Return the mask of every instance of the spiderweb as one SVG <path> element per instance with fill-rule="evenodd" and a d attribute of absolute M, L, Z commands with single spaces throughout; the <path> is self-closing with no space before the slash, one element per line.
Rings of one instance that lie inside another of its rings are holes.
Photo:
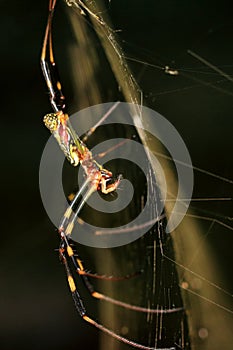
<path fill-rule="evenodd" d="M 228 155 L 231 145 L 231 127 L 230 112 L 232 105 L 232 50 L 229 45 L 232 32 L 232 24 L 224 21 L 226 14 L 211 12 L 214 18 L 205 22 L 207 9 L 203 7 L 203 12 L 199 18 L 201 25 L 192 27 L 184 17 L 190 15 L 192 25 L 199 10 L 193 3 L 194 16 L 191 16 L 186 8 L 182 8 L 182 15 L 177 8 L 170 9 L 168 4 L 156 5 L 148 1 L 148 10 L 139 2 L 129 4 L 109 2 L 107 11 L 102 8 L 100 2 L 91 3 L 85 2 L 88 7 L 90 20 L 86 29 L 86 22 L 74 2 L 72 7 L 78 9 L 76 13 L 69 12 L 79 45 L 78 53 L 72 44 L 71 51 L 73 57 L 84 57 L 83 67 L 88 65 L 86 58 L 83 54 L 83 45 L 89 50 L 93 50 L 93 33 L 87 34 L 86 30 L 93 26 L 110 64 L 105 69 L 113 71 L 115 78 L 111 81 L 115 91 L 108 95 L 110 101 L 119 86 L 126 101 L 142 103 L 158 111 L 173 123 L 182 136 L 190 152 L 194 166 L 195 178 L 194 191 L 190 209 L 180 226 L 169 236 L 163 230 L 164 222 L 160 222 L 140 241 L 128 246 L 105 252 L 104 260 L 101 251 L 95 251 L 96 268 L 107 273 L 106 269 L 120 273 L 140 266 L 143 270 L 142 277 L 134 281 L 124 281 L 119 285 L 110 284 L 101 287 L 118 299 L 131 303 L 161 310 L 172 310 L 172 308 L 184 308 L 185 312 L 132 315 L 132 311 L 118 310 L 114 307 L 101 305 L 99 314 L 104 323 L 113 329 L 118 329 L 125 336 L 157 348 L 191 349 L 230 349 L 232 345 L 232 283 L 229 267 L 232 263 L 230 251 L 232 240 L 232 169 Z M 157 143 L 150 146 L 165 168 L 169 183 L 166 211 L 169 216 L 174 204 L 177 189 L 176 176 L 170 166 L 171 160 Z M 96 103 L 107 96 L 99 91 L 99 83 L 105 73 L 101 69 L 96 79 L 96 67 L 85 72 L 74 70 L 76 76 L 86 77 L 87 90 L 90 83 L 93 91 L 88 101 L 83 101 L 83 106 Z M 154 192 L 151 198 L 159 198 L 160 192 L 152 164 L 148 169 L 148 181 L 153 184 Z M 103 336 L 99 348 L 123 349 L 128 347 Z M 115 26 L 121 30 L 117 33 L 123 51 L 115 40 L 116 33 L 108 25 L 107 12 L 115 21 Z M 139 136 L 144 144 L 147 138 L 137 129 Z M 132 17 L 127 27 L 127 15 Z M 87 42 L 87 36 L 91 37 L 89 46 Z M 73 67 L 78 63 L 72 58 Z M 173 22 L 181 20 L 180 26 Z M 141 192 L 142 202 L 146 199 Z M 182 198 L 184 206 L 187 198 Z M 152 11 L 156 12 L 153 18 Z"/>

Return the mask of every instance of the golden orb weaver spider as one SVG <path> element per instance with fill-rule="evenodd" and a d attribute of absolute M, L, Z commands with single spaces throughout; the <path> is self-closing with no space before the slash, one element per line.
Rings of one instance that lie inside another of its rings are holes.
<path fill-rule="evenodd" d="M 72 126 L 68 115 L 65 111 L 65 99 L 59 79 L 54 58 L 52 42 L 52 23 L 56 0 L 49 0 L 49 14 L 42 48 L 41 59 L 41 66 L 50 97 L 50 101 L 54 112 L 44 116 L 44 123 L 56 139 L 61 149 L 71 165 L 76 166 L 80 164 L 83 168 L 86 175 L 86 180 L 72 200 L 61 220 L 58 230 L 61 240 L 59 250 L 59 256 L 64 266 L 70 291 L 74 301 L 75 307 L 82 319 L 114 338 L 133 347 L 148 350 L 156 348 L 137 343 L 122 336 L 107 328 L 87 315 L 86 310 L 81 297 L 78 291 L 73 270 L 80 276 L 86 288 L 93 297 L 99 300 L 104 300 L 113 304 L 129 309 L 140 312 L 157 314 L 164 313 L 171 313 L 183 311 L 183 307 L 167 309 L 151 309 L 134 305 L 114 299 L 96 291 L 89 280 L 89 277 L 108 280 L 118 280 L 130 278 L 138 274 L 137 273 L 123 277 L 104 276 L 90 273 L 86 271 L 79 257 L 74 251 L 72 247 L 73 242 L 70 237 L 76 220 L 87 199 L 90 197 L 93 192 L 98 191 L 107 194 L 116 190 L 121 180 L 121 175 L 114 179 L 111 171 L 105 169 L 93 159 L 91 152 L 75 132 Z M 77 7 L 83 12 L 87 11 L 85 6 L 80 0 Z M 162 350 L 174 350 L 174 347 L 169 347 Z M 80 199 L 78 207 L 74 209 L 75 206 Z M 80 200 L 81 195 L 84 197 Z"/>

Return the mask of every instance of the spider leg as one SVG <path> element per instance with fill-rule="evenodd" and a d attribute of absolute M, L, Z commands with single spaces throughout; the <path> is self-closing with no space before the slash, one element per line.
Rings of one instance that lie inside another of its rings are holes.
<path fill-rule="evenodd" d="M 106 112 L 95 125 L 88 130 L 85 135 L 82 139 L 83 142 L 86 142 L 87 140 L 95 131 L 111 114 L 118 106 L 120 103 L 120 101 L 116 101 L 111 108 L 109 108 Z"/>
<path fill-rule="evenodd" d="M 61 85 L 58 75 L 58 73 L 55 62 L 54 57 L 52 43 L 52 22 L 54 10 L 56 4 L 56 0 L 49 0 L 49 12 L 47 24 L 42 48 L 41 59 L 41 66 L 42 70 L 47 86 L 50 96 L 50 100 L 53 110 L 57 112 L 65 109 L 65 98 L 62 92 Z M 49 50 L 49 61 L 47 58 L 47 53 Z"/>
<path fill-rule="evenodd" d="M 75 306 L 81 317 L 83 317 L 86 313 L 86 311 L 82 301 L 81 297 L 78 292 L 76 286 L 75 282 L 73 278 L 72 273 L 65 255 L 65 251 L 64 250 L 60 248 L 59 251 L 60 259 L 61 259 L 65 269 L 67 277 L 67 279 L 70 291 L 75 304 Z"/>
<path fill-rule="evenodd" d="M 69 287 L 76 309 L 83 320 L 87 322 L 103 332 L 107 334 L 121 342 L 129 345 L 135 348 L 146 350 L 155 350 L 155 348 L 156 347 L 151 347 L 143 345 L 128 339 L 118 334 L 102 325 L 91 318 L 86 314 L 86 310 L 81 297 L 77 289 L 76 283 L 71 270 L 69 266 L 68 261 L 66 257 L 67 254 L 70 255 L 64 249 L 60 248 L 59 251 L 60 257 L 62 261 L 65 268 L 68 283 Z M 174 348 L 170 348 L 166 349 L 162 348 L 164 349 L 156 349 L 157 350 L 174 350 Z M 65 237 L 64 235 L 62 239 Z"/>
<path fill-rule="evenodd" d="M 75 223 L 76 220 L 81 210 L 90 196 L 96 191 L 96 187 L 92 184 L 87 190 L 85 194 L 83 194 L 83 189 L 85 189 L 90 182 L 87 177 L 87 179 L 84 183 L 84 184 L 78 192 L 76 196 L 74 198 L 71 204 L 68 208 L 64 216 L 66 220 L 67 218 L 68 223 L 66 227 L 67 228 L 59 226 L 59 231 L 62 230 L 66 236 L 70 236 L 72 233 Z M 73 212 L 73 207 L 82 193 L 83 197 L 77 209 Z"/>
<path fill-rule="evenodd" d="M 105 295 L 95 290 L 93 286 L 88 277 L 96 278 L 97 279 L 110 280 L 114 281 L 128 279 L 134 277 L 140 273 L 137 273 L 123 277 L 105 276 L 94 274 L 88 273 L 85 269 L 80 258 L 76 256 L 72 247 L 72 241 L 70 237 L 73 228 L 77 217 L 86 201 L 93 192 L 93 186 L 86 193 L 82 201 L 76 211 L 71 218 L 71 223 L 68 218 L 68 223 L 66 229 L 60 229 L 61 242 L 59 251 L 66 251 L 68 257 L 72 262 L 74 268 L 76 272 L 80 275 L 85 286 L 91 295 L 93 297 L 99 300 L 103 300 L 127 309 L 133 310 L 138 312 L 142 312 L 150 314 L 162 314 L 168 313 L 181 312 L 184 310 L 183 307 L 163 309 L 152 309 L 131 304 L 123 302 Z M 84 183 L 77 195 L 81 196 L 80 195 L 80 191 L 88 185 Z M 71 207 L 75 204 L 72 202 Z"/>
<path fill-rule="evenodd" d="M 75 204 L 76 204 L 81 197 L 81 196 L 90 182 L 91 181 L 87 178 L 86 180 L 81 187 L 72 200 L 70 204 L 66 210 L 60 222 L 59 229 L 60 230 L 64 230 L 65 227 L 68 222 L 69 221 L 74 209 Z M 80 207 L 79 211 L 79 213 L 81 209 Z M 84 202 L 82 206 L 85 204 Z"/>

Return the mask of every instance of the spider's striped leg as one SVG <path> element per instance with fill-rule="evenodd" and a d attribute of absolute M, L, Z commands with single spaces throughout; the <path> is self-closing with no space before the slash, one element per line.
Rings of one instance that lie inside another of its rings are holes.
<path fill-rule="evenodd" d="M 96 187 L 92 185 L 92 186 L 87 189 L 86 194 L 84 191 L 90 182 L 88 179 L 87 179 L 72 201 L 71 204 L 66 211 L 59 227 L 59 232 L 64 232 L 65 236 L 70 237 L 72 233 L 75 223 L 76 220 L 81 210 L 90 196 L 96 191 Z M 74 206 L 82 194 L 83 197 L 78 206 L 76 210 L 75 211 Z M 67 224 L 65 227 L 65 222 L 67 222 Z"/>
<path fill-rule="evenodd" d="M 183 311 L 183 308 L 161 309 L 148 309 L 148 308 L 130 304 L 121 301 L 107 296 L 95 290 L 93 286 L 88 277 L 92 277 L 97 279 L 108 280 L 112 280 L 112 281 L 128 279 L 140 273 L 137 273 L 123 277 L 106 276 L 102 275 L 92 274 L 86 271 L 83 265 L 81 260 L 74 251 L 72 247 L 72 242 L 71 235 L 77 218 L 80 212 L 87 200 L 96 189 L 96 187 L 94 186 L 89 187 L 90 181 L 87 179 L 82 186 L 74 198 L 71 204 L 68 208 L 62 220 L 59 228 L 59 232 L 61 237 L 60 251 L 66 252 L 68 259 L 70 259 L 76 272 L 80 275 L 84 284 L 91 295 L 93 297 L 97 299 L 106 301 L 124 308 L 129 309 L 140 312 L 151 313 L 168 313 L 179 312 Z M 74 206 L 80 198 L 82 194 L 82 198 L 83 197 L 76 209 L 74 209 Z"/>
<path fill-rule="evenodd" d="M 99 300 L 103 300 L 112 304 L 128 309 L 139 312 L 158 314 L 164 314 L 168 313 L 183 312 L 184 309 L 180 307 L 179 308 L 161 309 L 152 309 L 127 303 L 110 297 L 95 290 L 95 289 L 89 278 L 90 277 L 97 279 L 117 281 L 128 279 L 133 277 L 137 274 L 134 274 L 123 277 L 108 276 L 95 274 L 90 273 L 86 271 L 80 258 L 74 251 L 72 247 L 73 242 L 70 237 L 66 235 L 64 231 L 60 232 L 61 238 L 61 242 L 59 251 L 61 257 L 61 252 L 66 253 L 68 258 L 72 263 L 74 269 L 81 278 L 85 286 L 89 292 L 91 296 Z"/>
<path fill-rule="evenodd" d="M 110 276 L 94 274 L 87 272 L 84 268 L 80 259 L 76 257 L 72 248 L 71 249 L 72 241 L 71 236 L 77 217 L 87 200 L 96 189 L 95 186 L 90 187 L 84 194 L 86 188 L 90 182 L 87 177 L 87 179 L 82 186 L 73 199 L 70 205 L 67 209 L 61 221 L 59 228 L 59 232 L 61 236 L 62 240 L 61 242 L 61 246 L 68 251 L 68 254 L 71 258 L 73 262 L 75 268 L 80 275 L 85 276 L 84 282 L 88 288 L 90 286 L 90 282 L 88 282 L 87 277 L 92 277 L 98 279 L 109 280 L 113 280 L 118 281 L 132 278 L 141 274 L 141 271 L 121 277 Z M 82 194 L 83 198 L 76 210 L 74 208 L 75 204 L 77 203 Z M 90 287 L 90 292 L 93 292 L 93 287 Z"/>
<path fill-rule="evenodd" d="M 141 349 L 144 350 L 153 350 L 156 348 L 143 345 L 123 337 L 120 335 L 102 325 L 91 318 L 86 314 L 86 310 L 81 297 L 77 289 L 75 279 L 69 266 L 67 258 L 69 257 L 68 249 L 66 250 L 60 247 L 59 251 L 60 257 L 62 261 L 65 268 L 68 283 L 69 287 L 76 309 L 81 317 L 87 322 L 103 332 L 123 343 L 127 344 L 135 348 Z M 159 350 L 174 350 L 174 348 L 172 349 L 156 349 Z M 65 238 L 63 242 L 66 242 Z M 62 239 L 63 240 L 64 236 Z"/>
<path fill-rule="evenodd" d="M 75 304 L 75 306 L 81 317 L 83 317 L 86 313 L 86 311 L 82 301 L 81 297 L 78 292 L 76 286 L 72 273 L 67 260 L 66 257 L 66 253 L 60 246 L 59 251 L 59 255 L 62 262 L 64 266 L 66 272 L 69 288 Z"/>
<path fill-rule="evenodd" d="M 74 208 L 77 203 L 81 198 L 81 197 L 90 183 L 90 179 L 89 181 L 88 177 L 79 190 L 75 195 L 70 204 L 66 210 L 60 222 L 59 228 L 59 232 L 64 231 L 66 231 L 66 235 L 67 233 L 67 228 L 68 226 L 73 213 L 74 213 Z M 77 215 L 81 210 L 87 199 L 85 195 L 84 196 L 85 200 L 83 199 L 81 203 L 78 207 L 77 211 Z M 94 191 L 90 192 L 93 193 L 93 192 Z"/>
<path fill-rule="evenodd" d="M 54 58 L 52 43 L 52 24 L 54 9 L 56 4 L 56 0 L 49 0 L 49 12 L 47 24 L 44 39 L 41 55 L 41 67 L 47 86 L 50 96 L 50 101 L 53 108 L 55 112 L 63 111 L 65 107 L 65 98 L 63 94 L 60 81 Z"/>

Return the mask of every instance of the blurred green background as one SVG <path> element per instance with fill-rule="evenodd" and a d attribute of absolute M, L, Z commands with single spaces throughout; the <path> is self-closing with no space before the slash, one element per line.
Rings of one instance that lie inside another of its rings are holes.
<path fill-rule="evenodd" d="M 43 115 L 51 110 L 48 96 L 40 68 L 40 53 L 47 17 L 48 1 L 5 1 L 1 0 L 1 104 L 2 156 L 1 179 L 2 190 L 1 249 L 0 346 L 1 350 L 36 349 L 58 349 L 96 348 L 98 336 L 97 331 L 83 324 L 74 311 L 72 300 L 68 292 L 62 267 L 57 257 L 58 237 L 43 208 L 40 198 L 38 183 L 38 172 L 41 154 L 49 135 L 42 123 Z M 113 0 L 106 4 L 114 27 L 121 30 L 118 34 L 126 55 L 141 62 L 128 62 L 144 93 L 146 103 L 164 116 L 177 128 L 188 148 L 194 165 L 227 178 L 232 178 L 232 109 L 233 85 L 215 72 L 207 69 L 187 53 L 187 49 L 191 49 L 232 76 L 233 68 L 233 48 L 232 44 L 233 22 L 228 1 L 151 1 Z M 226 228 L 211 231 L 208 238 L 222 273 L 222 286 L 229 291 L 233 291 L 232 268 L 232 231 Z M 194 198 L 232 197 L 232 185 L 197 173 L 195 179 Z M 68 20 L 64 11 L 65 6 L 58 0 L 57 15 L 61 22 L 57 34 L 57 49 L 67 96 L 72 93 L 68 87 L 70 76 L 67 60 L 66 44 L 69 40 L 66 27 Z M 197 203 L 207 217 L 209 211 L 220 218 L 232 216 L 232 202 Z M 178 77 L 167 76 L 163 71 L 145 63 L 162 67 L 167 65 L 184 72 Z M 90 310 L 95 309 L 95 304 L 90 301 Z M 105 75 L 103 66 L 102 80 Z M 211 84 L 222 90 L 214 89 Z"/>

